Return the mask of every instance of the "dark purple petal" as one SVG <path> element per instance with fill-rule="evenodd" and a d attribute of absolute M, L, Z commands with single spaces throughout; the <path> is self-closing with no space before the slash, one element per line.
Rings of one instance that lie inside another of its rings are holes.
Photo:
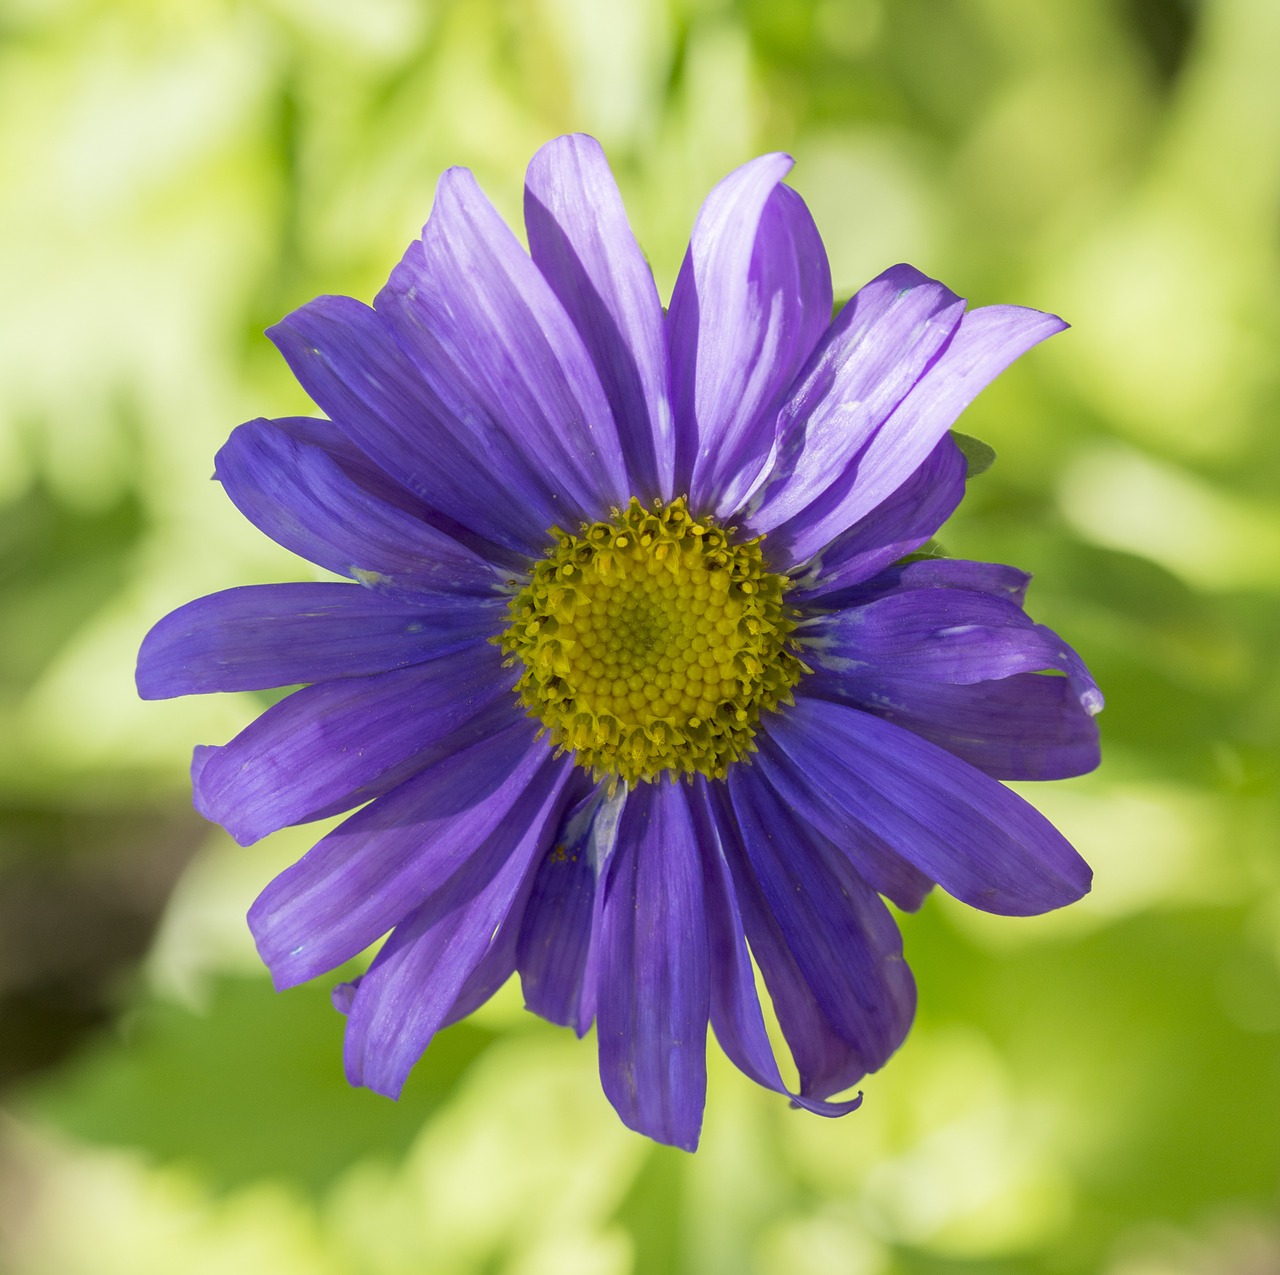
<path fill-rule="evenodd" d="M 383 502 L 341 464 L 331 452 L 272 421 L 258 420 L 239 426 L 217 455 L 216 474 L 231 500 L 251 522 L 284 547 L 333 572 L 352 578 L 369 588 L 402 596 L 460 594 L 470 597 L 494 596 L 503 578 L 495 567 L 471 550 L 400 505 Z"/>
<path fill-rule="evenodd" d="M 539 553 L 546 542 L 546 529 L 564 517 L 540 465 L 489 422 L 462 415 L 429 385 L 385 323 L 371 308 L 347 297 L 327 296 L 300 307 L 267 332 L 306 391 L 365 455 L 442 515 L 490 541 L 527 556 Z"/>
<path fill-rule="evenodd" d="M 1092 871 L 1048 821 L 1020 797 L 935 744 L 876 716 L 806 694 L 785 712 L 765 714 L 761 723 L 770 738 L 788 755 L 808 786 L 807 803 L 798 812 L 812 823 L 809 812 L 838 811 L 855 828 L 866 828 L 958 899 L 982 910 L 1011 915 L 1038 914 L 1073 902 L 1089 890 Z"/>
<path fill-rule="evenodd" d="M 958 506 L 965 492 L 965 462 L 962 454 L 949 435 L 943 437 L 923 464 L 901 486 L 844 533 L 820 550 L 803 568 L 790 573 L 796 589 L 795 599 L 829 606 L 828 596 L 858 585 L 915 550 L 932 538 Z"/>
<path fill-rule="evenodd" d="M 845 702 L 903 727 L 944 748 L 994 778 L 1009 780 L 1046 780 L 1073 777 L 1094 770 L 1101 760 L 1097 721 L 1083 709 L 1067 678 L 1026 672 L 997 681 L 963 685 L 884 678 L 832 678 L 818 673 L 805 681 L 806 694 Z"/>
<path fill-rule="evenodd" d="M 705 784 L 698 783 L 690 800 L 704 870 L 704 892 L 711 966 L 715 973 L 711 983 L 711 1025 L 726 1055 L 751 1079 L 791 1098 L 794 1104 L 830 1118 L 845 1114 L 861 1105 L 861 1095 L 838 1103 L 792 1093 L 782 1079 L 766 1029 L 731 872 Z M 735 837 L 728 840 L 742 856 Z M 841 1052 L 851 1052 L 842 1044 Z"/>
<path fill-rule="evenodd" d="M 464 853 L 452 856 L 457 868 L 398 925 L 359 984 L 348 1013 L 344 1058 L 348 1080 L 395 1099 L 435 1033 L 455 1016 L 457 1008 L 491 983 L 492 969 L 477 980 L 476 973 L 493 959 L 495 938 L 523 892 L 532 865 L 545 850 L 562 812 L 561 795 L 573 767 L 567 757 L 556 760 L 544 746 L 537 771 L 525 780 L 519 800 L 487 836 L 471 837 Z M 432 840 L 428 853 L 434 858 L 440 849 Z M 504 959 L 510 951 L 500 943 L 497 954 Z"/>
<path fill-rule="evenodd" d="M 778 417 L 778 453 L 770 476 L 748 504 L 746 524 L 755 532 L 771 532 L 804 512 L 823 495 L 829 504 L 857 480 L 858 467 L 853 463 L 956 332 L 965 302 L 944 286 L 911 267 L 898 264 L 867 284 L 842 309 Z M 917 458 L 916 469 L 928 452 Z"/>
<path fill-rule="evenodd" d="M 195 803 L 202 814 L 221 825 L 244 845 L 283 827 L 337 813 L 389 790 L 417 772 L 438 746 L 477 718 L 476 729 L 484 729 L 494 717 L 520 717 L 510 691 L 515 678 L 493 646 L 483 642 L 427 663 L 366 677 L 323 683 L 300 690 L 275 704 L 225 746 L 204 750 L 195 784 Z"/>
<path fill-rule="evenodd" d="M 513 469 L 546 476 L 560 525 L 598 516 L 612 505 L 624 503 L 630 493 L 613 415 L 585 345 L 552 288 L 464 168 L 446 171 L 438 184 L 435 204 L 420 241 L 413 243 L 374 303 L 377 313 L 388 323 L 424 378 L 458 421 L 464 422 L 473 448 L 513 456 Z"/>
<path fill-rule="evenodd" d="M 795 812 L 843 853 L 856 873 L 874 889 L 905 912 L 915 912 L 921 905 L 935 883 L 865 826 L 852 821 L 837 807 L 816 803 L 810 797 L 810 781 L 766 734 L 761 734 L 754 762 L 761 775 Z M 807 695 L 816 676 L 805 681 Z"/>
<path fill-rule="evenodd" d="M 901 935 L 886 906 L 833 846 L 793 813 L 754 768 L 734 767 L 728 781 L 730 799 L 756 888 L 766 905 L 819 1014 L 838 1037 L 849 1045 L 863 1074 L 877 1070 L 901 1044 L 915 1011 L 915 985 L 902 954 Z M 815 1096 L 827 1097 L 832 1090 L 818 1088 Z M 841 1076 L 844 1085 L 854 1082 Z"/>
<path fill-rule="evenodd" d="M 673 401 L 677 425 L 676 488 L 689 493 L 694 507 L 728 515 L 742 503 L 769 456 L 774 438 L 773 418 L 787 390 L 830 321 L 832 295 L 829 268 L 820 237 L 801 198 L 780 183 L 793 164 L 789 156 L 773 153 L 748 162 L 720 182 L 703 202 L 671 300 L 667 326 Z"/>
<path fill-rule="evenodd" d="M 1084 710 L 1094 714 L 1102 708 L 1102 697 L 1079 655 L 1049 628 L 1034 623 L 1014 600 L 968 589 L 919 587 L 894 592 L 868 603 L 814 618 L 799 629 L 807 663 L 830 677 L 870 679 L 880 677 L 963 684 L 1001 679 L 1019 673 L 1054 670 L 1067 674 Z"/>
<path fill-rule="evenodd" d="M 552 1022 L 572 1027 L 583 1036 L 594 1018 L 596 995 L 596 945 L 601 892 L 597 887 L 614 848 L 623 800 L 621 789 L 611 798 L 604 788 L 597 788 L 571 813 L 554 845 L 536 870 L 518 941 L 517 960 L 526 1005 L 531 1011 Z"/>
<path fill-rule="evenodd" d="M 600 922 L 600 960 L 596 1016 L 603 1090 L 626 1125 L 658 1141 L 693 1151 L 699 1139 L 706 1088 L 706 1038 L 710 997 L 707 936 L 699 855 L 684 786 L 662 783 L 640 785 L 628 795 L 619 825 L 616 847 L 608 873 Z"/>
<path fill-rule="evenodd" d="M 510 816 L 522 817 L 528 789 L 546 773 L 549 750 L 543 741 L 534 742 L 529 724 L 518 721 L 503 731 L 434 758 L 423 772 L 349 818 L 265 888 L 249 911 L 249 925 L 277 988 L 292 986 L 333 968 L 363 950 L 449 881 L 484 840 Z"/>
<path fill-rule="evenodd" d="M 1005 368 L 1034 345 L 1067 326 L 1058 317 L 1014 306 L 991 306 L 970 311 L 962 317 L 949 344 L 897 408 L 828 488 L 782 527 L 749 521 L 754 530 L 769 530 L 776 561 L 788 563 L 804 563 L 830 541 L 880 505 L 918 469 L 970 401 Z"/>
<path fill-rule="evenodd" d="M 193 601 L 169 614 L 146 635 L 139 654 L 137 684 L 141 698 L 154 699 L 196 693 L 254 690 L 369 675 L 423 662 L 481 641 L 502 628 L 506 611 L 502 600 L 446 599 L 446 604 L 414 606 L 352 584 L 320 582 L 237 587 Z"/>
<path fill-rule="evenodd" d="M 674 431 L 668 391 L 662 305 L 649 267 L 632 234 L 620 196 L 599 143 L 588 135 L 576 134 L 555 139 L 541 148 L 530 163 L 526 178 L 525 219 L 531 255 L 584 340 L 614 414 L 630 478 L 630 492 L 645 502 L 658 496 L 669 501 L 674 494 Z"/>

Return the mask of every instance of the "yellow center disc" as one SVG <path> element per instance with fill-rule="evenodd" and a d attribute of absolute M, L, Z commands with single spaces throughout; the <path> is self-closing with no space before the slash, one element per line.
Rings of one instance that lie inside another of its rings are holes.
<path fill-rule="evenodd" d="M 765 569 L 758 539 L 738 544 L 709 519 L 694 520 L 683 499 L 646 509 L 634 497 L 628 508 L 573 535 L 552 527 L 553 549 L 532 568 L 530 581 L 510 605 L 511 623 L 496 642 L 524 667 L 516 689 L 531 715 L 543 721 L 554 743 L 597 776 L 652 781 L 665 771 L 722 778 L 730 764 L 754 749 L 753 734 L 761 710 L 792 702 L 790 692 L 804 670 L 790 637 L 794 622 L 782 599 L 790 581 Z"/>

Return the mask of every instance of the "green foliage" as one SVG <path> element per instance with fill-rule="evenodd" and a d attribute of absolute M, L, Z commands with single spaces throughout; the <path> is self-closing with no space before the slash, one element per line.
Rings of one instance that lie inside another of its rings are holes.
<path fill-rule="evenodd" d="M 0 1125 L 0 1179 L 23 1183 L 17 1206 L 0 1209 L 0 1268 L 21 1275 L 609 1273 L 937 1275 L 1187 1275 L 1280 1268 L 1275 1206 L 1280 1040 L 1280 514 L 1279 347 L 1280 9 L 1272 0 L 942 3 L 931 0 L 370 0 L 357 6 L 297 1 L 20 0 L 6 8 L 0 45 L 0 652 L 0 1018 L 10 1119 Z M 340 1023 L 320 985 L 279 995 L 245 976 L 244 909 L 267 878 L 308 843 L 291 833 L 246 853 L 217 838 L 198 852 L 144 957 L 166 897 L 204 832 L 188 809 L 189 746 L 228 739 L 259 710 L 252 696 L 139 705 L 131 665 L 146 626 L 198 593 L 308 573 L 240 521 L 209 477 L 213 453 L 239 420 L 311 410 L 261 331 L 293 306 L 326 291 L 370 299 L 428 213 L 438 172 L 465 163 L 515 223 L 527 157 L 553 133 L 581 127 L 602 137 L 662 293 L 669 293 L 700 198 L 735 163 L 781 148 L 830 250 L 836 296 L 908 260 L 981 305 L 1007 302 L 1060 311 L 1073 325 L 982 393 L 959 422 L 971 476 L 1000 456 L 941 535 L 950 554 L 1013 563 L 1034 573 L 1028 609 L 1082 651 L 1106 692 L 1101 772 L 1060 786 L 1022 786 L 1096 866 L 1094 894 L 1064 914 L 1033 920 L 978 917 L 935 897 L 902 925 L 921 993 L 918 1028 L 843 1122 L 801 1115 L 737 1077 L 713 1047 L 706 1135 L 696 1158 L 652 1148 L 621 1128 L 599 1092 L 591 1042 L 529 1022 L 512 989 L 478 1020 L 442 1034 L 397 1105 L 345 1086 Z M 190 977 L 211 991 L 199 1014 L 145 989 Z"/>
<path fill-rule="evenodd" d="M 114 1037 L 101 1038 L 75 1064 L 24 1095 L 23 1107 L 85 1141 L 137 1148 L 159 1163 L 181 1163 L 216 1190 L 229 1190 L 260 1179 L 281 1179 L 312 1193 L 321 1193 L 358 1161 L 400 1161 L 423 1123 L 448 1099 L 456 1083 L 494 1040 L 493 1032 L 463 1022 L 440 1034 L 397 1103 L 347 1084 L 341 1069 L 342 1018 L 331 1007 L 326 986 L 315 984 L 277 994 L 262 977 L 219 980 L 202 1013 L 165 1001 L 148 1000 L 136 1008 Z"/>

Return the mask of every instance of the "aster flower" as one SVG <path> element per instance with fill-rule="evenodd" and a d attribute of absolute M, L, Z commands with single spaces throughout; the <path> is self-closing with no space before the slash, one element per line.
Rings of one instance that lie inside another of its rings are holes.
<path fill-rule="evenodd" d="M 575 135 L 545 145 L 526 175 L 527 253 L 463 168 L 443 174 L 430 220 L 370 307 L 343 296 L 319 297 L 268 333 L 326 418 L 257 419 L 237 428 L 217 457 L 216 476 L 244 516 L 281 544 L 346 581 L 240 587 L 197 600 L 164 618 L 143 642 L 137 682 L 143 697 L 301 685 L 225 745 L 195 750 L 195 804 L 245 845 L 283 827 L 356 810 L 258 897 L 248 922 L 278 988 L 319 977 L 387 936 L 366 974 L 338 988 L 349 1080 L 395 1097 L 437 1030 L 467 1015 L 517 972 L 530 1010 L 582 1034 L 596 1025 L 603 1089 L 627 1125 L 667 1144 L 696 1147 L 705 1099 L 707 1025 L 731 1060 L 758 1083 L 787 1093 L 764 1023 L 751 959 L 757 962 L 800 1077 L 793 1103 L 828 1116 L 852 1110 L 862 1097 L 838 1098 L 895 1052 L 914 1017 L 915 988 L 889 908 L 917 909 L 934 883 L 974 908 L 1033 915 L 1080 898 L 1090 869 L 1045 818 L 998 781 L 1073 776 L 1096 765 L 1098 690 L 1076 653 L 1022 610 L 1028 576 L 1008 566 L 915 556 L 960 502 L 967 467 L 948 430 L 972 397 L 1014 359 L 1066 325 L 1053 316 L 1009 305 L 976 309 L 909 265 L 886 270 L 833 316 L 826 252 L 781 154 L 760 156 L 723 179 L 704 203 L 666 313 L 598 143 Z"/>

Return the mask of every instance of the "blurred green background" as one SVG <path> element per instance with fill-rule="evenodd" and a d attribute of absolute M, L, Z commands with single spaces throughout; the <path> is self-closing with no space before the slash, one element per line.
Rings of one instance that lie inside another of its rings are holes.
<path fill-rule="evenodd" d="M 0 35 L 0 1267 L 6 1275 L 385 1275 L 478 1272 L 512 1275 L 932 1275 L 1101 1272 L 1112 1275 L 1271 1275 L 1280 1270 L 1280 672 L 1280 461 L 1277 272 L 1280 225 L 1280 4 L 1270 0 L 158 0 L 2 0 Z M 942 538 L 951 553 L 1016 563 L 1037 573 L 1029 606 L 1086 654 L 1108 696 L 1100 773 L 1026 794 L 1061 824 L 1097 870 L 1094 894 L 1065 913 L 1034 920 L 989 919 L 936 896 L 902 926 L 922 995 L 917 1028 L 852 1117 L 833 1123 L 794 1112 L 737 1075 L 714 1048 L 706 1135 L 696 1158 L 653 1146 L 621 1128 L 598 1089 L 593 1046 L 525 1014 L 514 989 L 436 1043 L 398 1106 L 343 1084 L 340 1028 L 323 985 L 274 996 L 252 953 L 242 915 L 258 889 L 315 838 L 310 829 L 243 851 L 190 812 L 185 763 L 193 742 L 223 742 L 261 708 L 252 695 L 144 705 L 132 693 L 132 656 L 148 624 L 191 597 L 241 582 L 301 578 L 308 570 L 248 528 L 209 479 L 214 451 L 239 420 L 308 408 L 261 329 L 317 292 L 371 296 L 428 213 L 438 171 L 464 163 L 515 220 L 526 159 L 550 135 L 578 128 L 603 140 L 665 296 L 703 193 L 730 168 L 762 150 L 785 149 L 829 247 L 839 296 L 905 259 L 982 304 L 1009 300 L 1060 312 L 1075 325 L 984 393 L 960 424 L 1000 453 Z"/>

